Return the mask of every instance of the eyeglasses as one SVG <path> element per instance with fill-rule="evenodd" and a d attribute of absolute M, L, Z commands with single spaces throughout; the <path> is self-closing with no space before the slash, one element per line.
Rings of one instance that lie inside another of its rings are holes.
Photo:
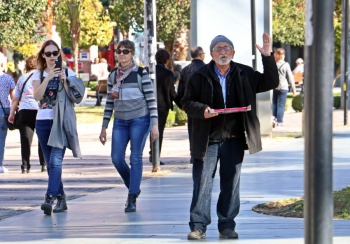
<path fill-rule="evenodd" d="M 127 49 L 122 49 L 124 50 L 118 49 L 117 48 L 117 52 L 116 50 L 117 54 L 119 54 L 123 53 L 125 55 L 130 54 L 128 53 L 133 52 L 131 50 Z"/>
<path fill-rule="evenodd" d="M 201 53 L 198 55 L 203 55 L 201 54 L 205 55 L 205 53 Z"/>
<path fill-rule="evenodd" d="M 56 56 L 58 56 L 60 52 L 58 51 L 55 51 L 51 52 L 46 52 L 43 54 L 47 57 L 51 57 L 51 55 Z"/>
<path fill-rule="evenodd" d="M 221 46 L 214 48 L 213 47 L 213 51 L 217 52 L 221 52 L 223 50 L 226 52 L 231 50 L 234 49 L 230 46 L 219 47 Z"/>

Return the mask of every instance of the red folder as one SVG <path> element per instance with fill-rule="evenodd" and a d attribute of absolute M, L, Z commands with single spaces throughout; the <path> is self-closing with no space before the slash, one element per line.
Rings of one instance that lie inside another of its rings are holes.
<path fill-rule="evenodd" d="M 221 109 L 210 109 L 210 113 L 226 114 L 227 113 L 244 112 L 251 111 L 251 105 L 244 107 L 227 108 Z"/>

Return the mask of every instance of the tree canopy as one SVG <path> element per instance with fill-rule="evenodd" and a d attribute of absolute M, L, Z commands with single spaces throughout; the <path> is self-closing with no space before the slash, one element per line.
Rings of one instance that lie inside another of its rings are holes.
<path fill-rule="evenodd" d="M 104 8 L 99 0 L 91 0 L 87 1 L 81 1 L 80 24 L 80 30 L 79 47 L 83 48 L 87 48 L 92 45 L 96 45 L 100 46 L 107 45 L 110 41 L 113 34 L 112 32 L 112 28 L 114 24 L 110 19 L 109 16 L 104 14 Z M 72 39 L 70 33 L 70 25 L 68 9 L 68 4 L 69 0 L 61 0 L 57 5 L 54 10 L 54 19 L 56 23 L 57 28 L 57 32 L 59 33 L 62 40 L 62 46 L 71 46 Z"/>
<path fill-rule="evenodd" d="M 47 0 L 4 0 L 0 2 L 0 46 L 12 47 L 24 44 L 25 43 L 36 43 L 43 39 L 46 36 L 38 34 L 39 30 L 46 34 L 46 29 L 43 23 L 46 23 L 46 11 L 45 11 L 47 4 Z"/>
<path fill-rule="evenodd" d="M 273 0 L 272 4 L 273 24 L 273 38 L 274 42 L 279 42 L 296 46 L 300 46 L 304 45 L 305 27 L 305 6 L 306 8 L 305 0 Z M 334 27 L 335 31 L 334 35 L 335 53 L 335 63 L 340 64 L 341 35 L 342 23 L 341 4 L 341 0 L 335 0 L 334 21 Z"/>
<path fill-rule="evenodd" d="M 156 17 L 157 39 L 164 41 L 171 41 L 175 39 L 175 34 L 185 28 L 189 28 L 190 22 L 190 0 L 156 0 Z M 144 0 L 115 0 L 109 7 L 108 11 L 112 20 L 116 21 L 117 25 L 123 33 L 128 33 L 131 28 L 136 32 L 142 32 L 144 23 Z"/>

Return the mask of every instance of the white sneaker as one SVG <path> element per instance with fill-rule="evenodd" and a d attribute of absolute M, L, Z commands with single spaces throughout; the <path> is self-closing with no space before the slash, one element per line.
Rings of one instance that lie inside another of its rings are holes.
<path fill-rule="evenodd" d="M 8 171 L 8 169 L 3 166 L 0 166 L 0 173 L 7 173 Z"/>

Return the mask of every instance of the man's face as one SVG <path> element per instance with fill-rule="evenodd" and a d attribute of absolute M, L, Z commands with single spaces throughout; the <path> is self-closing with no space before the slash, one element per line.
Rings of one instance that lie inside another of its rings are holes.
<path fill-rule="evenodd" d="M 232 59 L 233 59 L 235 52 L 231 46 L 226 42 L 218 42 L 214 47 L 212 51 L 211 49 L 211 55 L 216 64 L 221 65 L 225 65 L 229 64 Z"/>

